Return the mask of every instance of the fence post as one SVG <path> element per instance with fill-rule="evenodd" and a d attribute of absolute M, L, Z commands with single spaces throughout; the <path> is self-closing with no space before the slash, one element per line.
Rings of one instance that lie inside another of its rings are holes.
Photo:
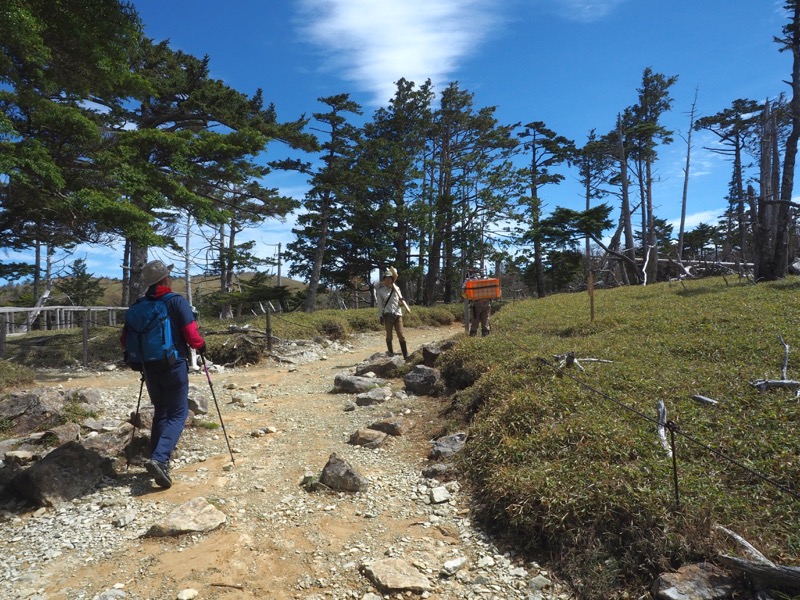
<path fill-rule="evenodd" d="M 272 350 L 272 332 L 271 311 L 271 307 L 268 302 L 266 310 L 266 326 L 267 348 L 270 353 Z"/>
<path fill-rule="evenodd" d="M 88 369 L 88 355 L 89 333 L 89 324 L 91 316 L 91 309 L 86 309 L 86 313 L 83 322 L 83 366 Z"/>
<path fill-rule="evenodd" d="M 7 329 L 7 319 L 5 314 L 0 314 L 0 359 L 3 359 L 5 356 L 5 344 Z"/>
<path fill-rule="evenodd" d="M 678 426 L 672 421 L 667 421 L 666 425 L 670 433 L 670 438 L 673 467 L 673 478 L 675 501 L 675 506 L 676 510 L 680 510 L 680 497 L 679 488 L 678 469 L 676 451 L 675 433 L 678 429 Z"/>

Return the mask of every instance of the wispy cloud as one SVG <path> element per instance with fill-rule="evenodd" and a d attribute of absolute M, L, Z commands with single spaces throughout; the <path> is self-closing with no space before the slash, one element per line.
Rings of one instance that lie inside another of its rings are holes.
<path fill-rule="evenodd" d="M 341 71 L 342 77 L 371 94 L 374 105 L 385 105 L 394 94 L 397 80 L 404 78 L 419 85 L 430 79 L 439 90 L 459 66 L 462 60 L 472 54 L 501 21 L 495 0 L 299 0 L 303 12 L 301 31 L 324 51 L 328 58 L 325 67 Z"/>
<path fill-rule="evenodd" d="M 724 213 L 725 208 L 718 208 L 699 212 L 686 215 L 685 224 L 685 230 L 688 231 L 694 228 L 701 223 L 703 223 L 715 226 L 719 220 L 720 216 Z M 680 219 L 674 219 L 667 222 L 673 226 L 676 234 L 676 236 L 680 225 Z"/>
<path fill-rule="evenodd" d="M 560 16 L 567 19 L 582 22 L 593 22 L 605 17 L 626 0 L 539 0 L 541 4 L 548 5 Z"/>

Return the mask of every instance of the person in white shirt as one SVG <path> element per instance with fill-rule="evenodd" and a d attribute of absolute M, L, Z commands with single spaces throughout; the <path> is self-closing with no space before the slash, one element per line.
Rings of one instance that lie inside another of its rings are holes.
<path fill-rule="evenodd" d="M 392 269 L 387 269 L 384 273 L 376 292 L 378 311 L 381 324 L 385 326 L 387 348 L 389 356 L 393 356 L 393 331 L 396 331 L 399 343 L 404 359 L 408 359 L 408 352 L 403 327 L 402 307 L 404 303 L 400 290 L 394 283 L 395 277 Z"/>

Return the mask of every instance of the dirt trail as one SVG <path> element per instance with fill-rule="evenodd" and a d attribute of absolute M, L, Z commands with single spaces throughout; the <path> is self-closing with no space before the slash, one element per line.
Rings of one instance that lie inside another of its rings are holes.
<path fill-rule="evenodd" d="M 437 417 L 442 401 L 415 397 L 392 401 L 380 407 L 344 411 L 347 395 L 331 394 L 334 375 L 385 349 L 382 334 L 370 334 L 353 340 L 354 351 L 300 366 L 259 366 L 211 375 L 235 457 L 233 468 L 221 430 L 188 429 L 178 448 L 183 452 L 207 453 L 207 459 L 175 468 L 173 488 L 164 491 L 151 486 L 142 468 L 132 467 L 116 484 L 135 497 L 137 504 L 165 512 L 190 499 L 203 496 L 227 514 L 227 524 L 211 533 L 173 538 L 133 538 L 110 557 L 80 560 L 67 554 L 50 564 L 41 598 L 58 599 L 92 598 L 117 586 L 130 599 L 169 599 L 188 587 L 198 591 L 200 599 L 301 598 L 361 598 L 377 591 L 358 569 L 362 562 L 395 555 L 422 569 L 435 584 L 427 598 L 472 598 L 468 580 L 437 581 L 438 570 L 445 561 L 466 554 L 473 568 L 481 557 L 479 535 L 470 530 L 465 496 L 456 493 L 449 505 L 433 511 L 425 502 L 419 473 L 426 463 L 431 437 L 439 428 Z M 371 481 L 366 494 L 307 493 L 298 485 L 306 472 L 319 473 L 333 451 L 346 459 Z M 350 434 L 389 413 L 405 413 L 416 425 L 406 436 L 391 438 L 381 450 L 368 450 L 346 444 Z M 133 410 L 139 384 L 137 373 L 116 374 L 113 379 L 100 375 L 46 383 L 68 387 L 115 387 L 130 397 Z M 407 329 L 410 350 L 449 337 L 462 330 L 456 325 L 449 328 Z M 232 383 L 238 391 L 253 391 L 259 399 L 242 407 L 231 404 Z M 205 374 L 194 374 L 189 382 L 208 388 Z M 271 425 L 278 432 L 256 437 L 252 432 Z M 496 598 L 527 597 L 509 592 L 495 592 Z M 393 388 L 402 390 L 402 381 L 396 380 Z M 212 401 L 209 415 L 217 420 Z"/>

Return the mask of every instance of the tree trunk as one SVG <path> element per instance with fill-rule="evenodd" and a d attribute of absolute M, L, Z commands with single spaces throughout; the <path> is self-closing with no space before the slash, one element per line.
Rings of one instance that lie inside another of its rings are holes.
<path fill-rule="evenodd" d="M 625 241 L 625 246 L 623 253 L 630 258 L 630 260 L 635 261 L 635 253 L 631 211 L 630 206 L 627 163 L 627 156 L 624 144 L 624 133 L 622 127 L 621 116 L 618 116 L 619 161 L 620 165 L 621 193 L 622 191 L 621 212 Z M 626 278 L 628 282 L 639 283 L 639 274 L 626 263 L 622 265 L 627 274 Z"/>
<path fill-rule="evenodd" d="M 144 295 L 146 288 L 142 279 L 142 269 L 148 261 L 148 246 L 139 244 L 135 242 L 131 242 L 130 265 L 130 271 L 131 275 L 130 282 L 130 302 L 131 304 Z"/>
<path fill-rule="evenodd" d="M 130 284 L 131 280 L 131 241 L 126 239 L 124 244 L 123 259 L 122 289 L 121 300 L 121 306 L 129 306 L 131 302 Z"/>
<path fill-rule="evenodd" d="M 304 312 L 313 312 L 316 307 L 317 290 L 319 286 L 327 242 L 329 213 L 329 198 L 325 198 L 324 202 L 324 206 L 320 216 L 320 229 L 314 255 L 314 262 L 310 276 L 307 293 L 304 304 Z"/>
<path fill-rule="evenodd" d="M 657 280 L 658 256 L 658 248 L 655 224 L 652 194 L 652 159 L 648 158 L 645 162 L 645 196 L 647 207 L 647 247 L 645 250 L 644 255 L 648 256 L 648 266 L 647 281 L 654 284 Z"/>
<path fill-rule="evenodd" d="M 794 2 L 792 7 L 793 14 L 790 20 L 790 47 L 793 59 L 791 80 L 792 94 L 789 106 L 789 113 L 791 117 L 791 128 L 785 144 L 785 152 L 780 190 L 780 203 L 778 209 L 778 229 L 776 239 L 777 250 L 775 259 L 777 276 L 784 277 L 790 260 L 789 253 L 790 203 L 792 199 L 794 173 L 798 142 L 800 138 L 800 3 Z"/>
<path fill-rule="evenodd" d="M 185 296 L 190 306 L 193 306 L 190 269 L 191 265 L 191 227 L 192 219 L 191 215 L 187 213 L 184 253 L 184 270 Z"/>
<path fill-rule="evenodd" d="M 681 262 L 684 242 L 685 223 L 688 194 L 689 177 L 691 161 L 691 139 L 694 126 L 697 98 L 697 89 L 696 87 L 694 99 L 690 111 L 690 121 L 687 136 L 687 146 L 682 197 L 680 225 L 679 227 L 678 248 L 677 254 L 679 263 Z"/>

